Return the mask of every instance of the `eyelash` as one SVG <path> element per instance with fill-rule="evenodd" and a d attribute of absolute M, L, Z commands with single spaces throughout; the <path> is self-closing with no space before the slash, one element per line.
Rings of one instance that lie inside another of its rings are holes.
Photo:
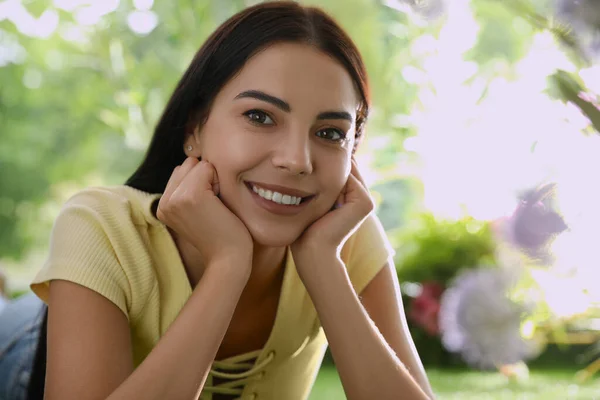
<path fill-rule="evenodd" d="M 264 117 L 269 118 L 273 121 L 273 118 L 266 112 L 262 110 L 257 109 L 253 109 L 242 113 L 248 120 L 251 124 L 258 126 L 273 125 L 271 124 L 266 124 L 263 122 L 259 122 L 251 118 L 251 114 L 257 114 L 261 116 L 261 121 Z M 327 128 L 317 131 L 320 132 L 332 131 L 336 133 L 341 137 L 338 139 L 327 139 L 325 138 L 323 139 L 335 143 L 342 143 L 347 141 L 346 133 L 339 129 L 335 128 Z"/>

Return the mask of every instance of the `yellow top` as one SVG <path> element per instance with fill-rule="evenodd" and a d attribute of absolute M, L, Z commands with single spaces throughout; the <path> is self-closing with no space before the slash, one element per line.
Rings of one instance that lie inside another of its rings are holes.
<path fill-rule="evenodd" d="M 132 334 L 134 365 L 139 365 L 152 349 L 176 317 L 192 292 L 184 267 L 177 248 L 165 226 L 152 214 L 152 205 L 161 194 L 150 194 L 125 186 L 87 188 L 73 196 L 65 205 L 55 222 L 51 236 L 48 259 L 33 281 L 31 288 L 43 301 L 47 301 L 49 280 L 58 279 L 72 281 L 98 292 L 119 307 L 128 318 Z M 243 399 L 307 399 L 326 350 L 326 339 L 317 317 L 316 311 L 296 271 L 291 253 L 288 249 L 282 288 L 274 325 L 267 343 L 262 350 L 237 356 L 214 363 L 200 398 L 210 400 L 213 393 L 236 395 Z M 355 290 L 360 293 L 383 266 L 393 252 L 376 216 L 370 216 L 349 240 L 341 253 Z M 225 383 L 213 384 L 214 376 Z"/>

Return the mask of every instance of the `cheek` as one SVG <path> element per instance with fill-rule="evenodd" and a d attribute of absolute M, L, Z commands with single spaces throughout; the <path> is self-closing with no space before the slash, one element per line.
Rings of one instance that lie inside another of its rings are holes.
<path fill-rule="evenodd" d="M 350 171 L 349 162 L 345 162 L 345 160 L 338 160 L 334 164 L 333 160 L 329 165 L 329 169 L 325 170 L 322 176 L 321 187 L 325 189 L 322 190 L 322 201 L 318 211 L 323 214 L 329 211 L 336 202 L 346 183 Z M 339 167 L 332 170 L 331 165 L 336 165 Z"/>
<path fill-rule="evenodd" d="M 218 126 L 207 126 L 202 143 L 203 157 L 214 165 L 219 167 L 218 170 L 227 171 L 239 170 L 248 166 L 258 153 L 257 141 L 252 140 L 252 135 L 250 134 L 233 121 L 229 121 Z"/>
<path fill-rule="evenodd" d="M 337 196 L 344 187 L 347 181 L 351 168 L 351 163 L 349 157 L 345 157 L 339 156 L 336 160 L 332 160 L 328 163 L 329 167 L 326 171 L 326 177 L 325 175 L 326 183 L 327 187 L 331 188 L 331 192 L 335 192 Z"/>

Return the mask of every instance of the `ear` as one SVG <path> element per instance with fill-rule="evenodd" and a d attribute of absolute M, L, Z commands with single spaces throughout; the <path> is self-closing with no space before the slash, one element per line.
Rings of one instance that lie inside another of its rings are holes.
<path fill-rule="evenodd" d="M 201 159 L 202 151 L 201 147 L 200 134 L 200 126 L 198 125 L 193 126 L 189 124 L 186 128 L 184 144 L 184 152 L 186 156 Z"/>

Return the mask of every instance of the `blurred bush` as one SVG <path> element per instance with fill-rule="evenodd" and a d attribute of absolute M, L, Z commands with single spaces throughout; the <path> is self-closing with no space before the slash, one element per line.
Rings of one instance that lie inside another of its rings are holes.
<path fill-rule="evenodd" d="M 493 265 L 495 244 L 489 223 L 475 220 L 469 216 L 459 220 L 445 220 L 437 218 L 430 213 L 421 213 L 395 234 L 392 234 L 392 239 L 397 245 L 396 265 L 400 282 L 420 282 L 433 281 L 446 284 L 462 269 L 486 264 Z"/>

